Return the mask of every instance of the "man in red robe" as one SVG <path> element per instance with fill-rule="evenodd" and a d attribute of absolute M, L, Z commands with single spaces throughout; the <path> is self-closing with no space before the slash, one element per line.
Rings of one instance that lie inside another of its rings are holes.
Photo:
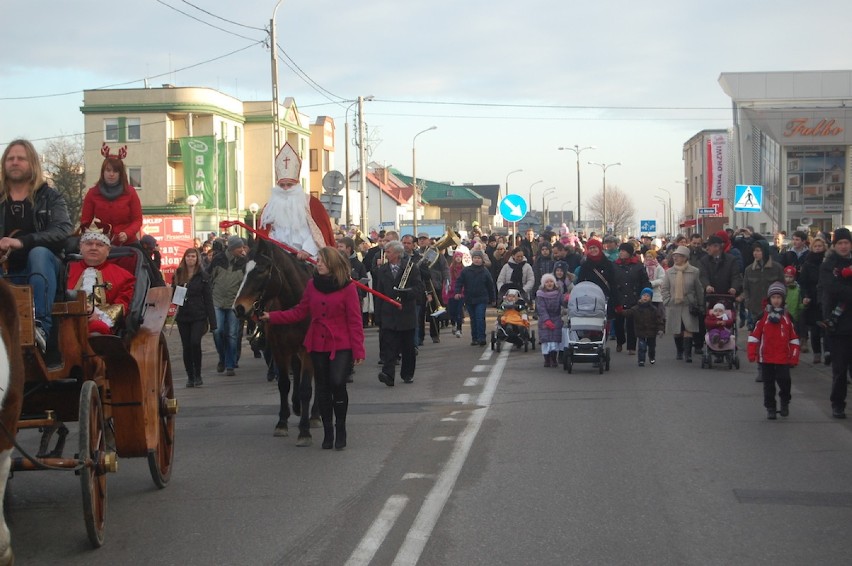
<path fill-rule="evenodd" d="M 309 257 L 316 257 L 320 248 L 327 246 L 335 246 L 334 233 L 329 216 L 319 199 L 306 193 L 299 183 L 301 159 L 289 143 L 285 143 L 275 160 L 276 184 L 272 189 L 270 198 L 261 215 L 260 228 L 272 238 L 282 243 L 299 250 L 298 257 L 303 260 Z"/>
<path fill-rule="evenodd" d="M 117 325 L 129 310 L 135 283 L 135 276 L 117 265 L 111 263 L 107 260 L 110 249 L 110 238 L 100 230 L 90 228 L 80 238 L 80 248 L 83 259 L 70 265 L 68 281 L 68 290 L 83 290 L 95 308 L 87 321 L 89 333 L 112 334 Z"/>

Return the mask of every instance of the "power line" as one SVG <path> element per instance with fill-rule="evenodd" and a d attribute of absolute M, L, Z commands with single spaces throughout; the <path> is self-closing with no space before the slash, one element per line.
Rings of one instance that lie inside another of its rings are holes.
<path fill-rule="evenodd" d="M 249 29 L 266 32 L 265 28 L 260 28 L 239 23 L 225 18 L 212 13 L 186 0 L 182 0 L 182 2 L 210 16 L 234 25 Z"/>
<path fill-rule="evenodd" d="M 286 59 L 282 62 L 309 86 L 321 95 L 329 100 L 333 103 L 343 106 L 340 102 L 346 102 L 347 100 L 329 91 L 320 85 L 309 76 L 283 49 L 280 45 L 276 44 L 277 49 L 279 50 Z M 288 61 L 292 62 L 292 66 L 287 62 Z M 334 100 L 335 97 L 339 100 Z"/>
<path fill-rule="evenodd" d="M 158 3 L 177 12 L 203 24 L 234 36 L 253 41 L 256 41 L 256 38 L 245 36 L 215 25 L 200 19 L 192 15 L 166 3 L 162 0 L 154 0 Z"/>
<path fill-rule="evenodd" d="M 129 81 L 94 88 L 89 90 L 102 90 L 137 83 L 149 79 L 157 78 L 190 69 L 225 58 L 265 42 L 260 40 L 246 46 L 216 57 L 184 67 L 155 75 Z M 0 101 L 15 100 L 28 100 L 48 98 L 65 96 L 82 93 L 81 89 L 67 92 L 38 95 L 33 95 L 14 97 L 0 97 Z"/>
<path fill-rule="evenodd" d="M 731 107 L 670 107 L 648 106 L 608 106 L 574 105 L 530 104 L 499 103 L 439 101 L 431 100 L 402 100 L 382 99 L 376 98 L 376 102 L 384 102 L 404 104 L 454 105 L 459 106 L 515 108 L 546 109 L 602 110 L 658 110 L 662 111 L 669 110 L 722 110 L 729 111 Z"/>

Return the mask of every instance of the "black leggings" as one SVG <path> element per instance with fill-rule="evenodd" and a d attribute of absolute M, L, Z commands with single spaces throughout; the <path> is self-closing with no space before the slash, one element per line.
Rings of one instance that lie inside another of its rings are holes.
<path fill-rule="evenodd" d="M 352 351 L 348 349 L 336 351 L 334 359 L 330 359 L 330 352 L 314 352 L 310 354 L 313 361 L 317 400 L 321 418 L 324 426 L 332 426 L 332 413 L 338 425 L 345 423 L 348 409 L 348 395 L 346 383 L 353 362 Z"/>
<path fill-rule="evenodd" d="M 200 320 L 191 322 L 179 322 L 177 323 L 181 339 L 183 352 L 183 361 L 188 377 L 195 378 L 200 377 L 202 358 L 201 343 L 202 337 L 207 331 L 207 320 Z"/>

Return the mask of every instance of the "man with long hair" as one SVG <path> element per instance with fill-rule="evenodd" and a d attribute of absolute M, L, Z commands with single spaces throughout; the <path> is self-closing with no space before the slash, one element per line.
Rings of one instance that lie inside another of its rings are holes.
<path fill-rule="evenodd" d="M 0 259 L 3 276 L 18 284 L 30 284 L 33 290 L 36 326 L 36 341 L 44 354 L 52 326 L 51 310 L 57 291 L 58 277 L 61 267 L 58 255 L 63 252 L 66 240 L 73 229 L 64 198 L 58 191 L 48 185 L 44 179 L 39 157 L 33 145 L 27 140 L 19 139 L 11 142 L 3 152 L 0 173 Z"/>

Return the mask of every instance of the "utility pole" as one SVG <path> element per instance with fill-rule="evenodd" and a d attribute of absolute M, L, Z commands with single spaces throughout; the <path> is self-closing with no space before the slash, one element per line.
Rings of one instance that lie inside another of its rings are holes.
<path fill-rule="evenodd" d="M 359 96 L 357 101 L 358 103 L 358 128 L 359 150 L 359 186 L 361 193 L 361 230 L 365 235 L 369 233 L 367 202 L 367 189 L 366 156 L 364 138 L 363 109 L 364 97 Z"/>
<path fill-rule="evenodd" d="M 277 54 L 276 50 L 277 46 L 275 21 L 275 17 L 278 9 L 283 0 L 278 0 L 273 11 L 272 17 L 270 21 L 270 44 L 271 62 L 272 84 L 272 108 L 273 130 L 273 156 L 277 153 L 281 146 L 280 137 L 279 94 Z"/>

